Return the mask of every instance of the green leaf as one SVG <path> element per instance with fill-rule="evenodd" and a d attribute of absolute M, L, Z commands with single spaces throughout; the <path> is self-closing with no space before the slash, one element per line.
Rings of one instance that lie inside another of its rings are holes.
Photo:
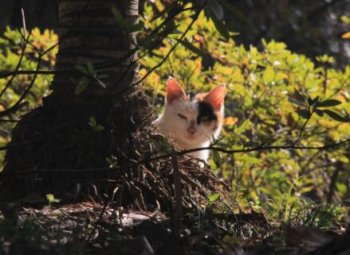
<path fill-rule="evenodd" d="M 114 16 L 117 23 L 120 27 L 125 28 L 127 27 L 123 17 L 119 10 L 114 6 L 112 6 L 111 10 L 113 14 L 113 16 Z"/>
<path fill-rule="evenodd" d="M 94 116 L 90 116 L 88 124 L 96 131 L 99 132 L 103 130 L 104 130 L 104 128 L 101 124 L 97 123 L 96 118 Z"/>
<path fill-rule="evenodd" d="M 114 6 L 111 8 L 113 15 L 114 16 L 118 26 L 128 31 L 129 32 L 134 32 L 139 31 L 145 26 L 142 24 L 137 22 L 137 20 L 128 18 L 129 19 L 125 19 L 119 10 Z"/>
<path fill-rule="evenodd" d="M 307 103 L 308 101 L 309 106 L 314 107 L 316 104 L 317 106 L 320 100 L 319 96 L 317 96 L 313 99 L 310 97 L 307 98 Z"/>
<path fill-rule="evenodd" d="M 322 101 L 317 104 L 317 107 L 329 107 L 336 106 L 341 104 L 341 101 L 334 99 L 330 99 Z"/>
<path fill-rule="evenodd" d="M 324 115 L 324 111 L 322 110 L 316 109 L 315 112 L 318 116 L 323 116 Z"/>
<path fill-rule="evenodd" d="M 96 118 L 94 116 L 90 116 L 89 121 L 89 125 L 92 127 L 96 127 L 97 123 Z"/>
<path fill-rule="evenodd" d="M 288 96 L 288 101 L 299 106 L 305 106 L 305 99 L 302 94 L 297 91 L 293 94 Z"/>
<path fill-rule="evenodd" d="M 87 87 L 89 83 L 89 80 L 85 78 L 82 79 L 81 78 L 75 88 L 75 94 L 78 95 L 82 93 Z"/>
<path fill-rule="evenodd" d="M 206 55 L 203 51 L 196 47 L 194 45 L 187 41 L 183 40 L 178 40 L 183 46 L 197 55 L 203 58 L 207 56 Z"/>
<path fill-rule="evenodd" d="M 46 197 L 49 203 L 52 203 L 54 200 L 54 195 L 52 194 L 46 194 Z"/>
<path fill-rule="evenodd" d="M 304 109 L 301 109 L 296 112 L 300 115 L 298 116 L 300 116 L 305 119 L 309 119 L 311 115 L 311 114 L 308 110 Z"/>
<path fill-rule="evenodd" d="M 270 83 L 274 81 L 275 77 L 275 73 L 274 69 L 270 66 L 268 66 L 265 70 L 263 75 L 263 79 L 265 83 Z"/>
<path fill-rule="evenodd" d="M 324 63 L 333 64 L 335 62 L 334 58 L 327 55 L 324 55 L 316 57 L 316 60 L 320 62 L 320 63 Z"/>
<path fill-rule="evenodd" d="M 288 101 L 299 106 L 304 106 L 304 102 L 300 101 L 295 98 L 291 96 L 289 96 L 288 99 Z"/>
<path fill-rule="evenodd" d="M 87 63 L 86 68 L 89 73 L 90 74 L 94 74 L 95 72 L 94 67 L 91 61 L 90 61 L 88 62 Z"/>
<path fill-rule="evenodd" d="M 75 68 L 82 73 L 86 75 L 90 75 L 90 73 L 86 66 L 81 65 L 77 65 Z"/>
<path fill-rule="evenodd" d="M 329 110 L 325 109 L 327 110 L 323 110 L 323 112 L 329 116 L 331 118 L 337 121 L 342 122 L 350 122 L 350 118 L 347 116 L 343 116 L 340 114 L 336 112 Z"/>
<path fill-rule="evenodd" d="M 294 95 L 293 95 L 295 99 L 301 102 L 306 102 L 306 97 L 303 93 L 299 91 L 295 91 Z"/>
<path fill-rule="evenodd" d="M 220 197 L 220 194 L 216 193 L 214 194 L 213 194 L 208 197 L 209 203 L 213 203 L 217 201 Z"/>
<path fill-rule="evenodd" d="M 60 199 L 56 199 L 53 194 L 49 193 L 50 194 L 46 194 L 46 197 L 49 204 L 56 203 L 57 203 L 61 201 Z"/>
<path fill-rule="evenodd" d="M 239 19 L 248 25 L 251 25 L 252 23 L 252 21 L 238 8 L 233 5 L 235 4 L 231 2 L 227 2 L 223 1 L 222 4 L 225 10 L 229 11 L 234 17 Z"/>
<path fill-rule="evenodd" d="M 205 9 L 209 12 L 213 14 L 218 21 L 222 21 L 224 17 L 224 11 L 222 5 L 216 0 L 210 0 L 208 1 L 207 2 L 207 6 L 206 4 Z"/>
<path fill-rule="evenodd" d="M 214 150 L 213 153 L 213 160 L 216 166 L 219 167 L 221 166 L 222 162 L 221 157 L 219 152 Z"/>
<path fill-rule="evenodd" d="M 216 28 L 223 37 L 227 40 L 229 39 L 230 35 L 227 27 L 224 23 L 224 20 L 218 20 L 220 19 L 216 18 L 216 15 L 212 15 L 211 11 L 208 11 L 207 9 L 208 15 L 213 21 Z"/>
<path fill-rule="evenodd" d="M 140 23 L 135 23 L 137 24 L 131 24 L 127 26 L 128 33 L 129 32 L 136 32 L 140 31 L 144 28 L 144 24 Z"/>

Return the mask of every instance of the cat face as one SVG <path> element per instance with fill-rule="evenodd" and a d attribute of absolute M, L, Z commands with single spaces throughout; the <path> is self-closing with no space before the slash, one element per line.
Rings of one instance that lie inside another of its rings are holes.
<path fill-rule="evenodd" d="M 174 78 L 169 78 L 167 82 L 166 100 L 164 112 L 161 118 L 163 122 L 165 132 L 170 136 L 182 147 L 199 147 L 205 143 L 209 144 L 212 139 L 218 137 L 222 124 L 224 107 L 223 106 L 225 94 L 225 86 L 222 85 L 215 88 L 207 93 L 200 93 L 193 96 L 187 95 L 183 89 Z"/>

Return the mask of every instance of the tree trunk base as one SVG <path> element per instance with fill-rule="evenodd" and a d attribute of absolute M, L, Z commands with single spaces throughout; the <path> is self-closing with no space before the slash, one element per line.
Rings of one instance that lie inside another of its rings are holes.
<path fill-rule="evenodd" d="M 4 171 L 1 176 L 0 203 L 6 203 L 16 200 L 24 201 L 24 197 L 34 193 L 41 195 L 45 198 L 45 194 L 52 193 L 64 203 L 86 200 L 102 201 L 126 208 L 152 211 L 157 210 L 173 213 L 180 208 L 192 210 L 198 206 L 208 203 L 208 195 L 219 193 L 222 200 L 227 200 L 226 204 L 231 204 L 229 197 L 229 188 L 222 182 L 207 168 L 200 168 L 197 163 L 184 156 L 176 156 L 176 166 L 172 159 L 173 152 L 157 160 L 145 160 L 160 154 L 164 155 L 169 146 L 166 139 L 155 132 L 150 124 L 151 116 L 147 99 L 143 93 L 136 93 L 122 100 L 118 99 L 116 105 L 109 105 L 93 102 L 88 105 L 63 107 L 51 98 L 46 99 L 44 106 L 40 107 L 23 117 L 13 132 L 13 139 L 6 154 Z M 133 116 L 129 119 L 123 119 L 125 116 Z"/>
<path fill-rule="evenodd" d="M 119 179 L 124 175 L 135 174 L 137 166 L 132 167 L 131 162 L 139 161 L 144 149 L 149 143 L 150 128 L 138 128 L 150 126 L 150 108 L 146 98 L 141 92 L 127 99 L 118 101 L 118 105 L 107 105 L 102 102 L 94 102 L 87 105 L 62 106 L 52 98 L 48 97 L 43 106 L 37 108 L 23 117 L 13 132 L 13 137 L 5 157 L 5 165 L 1 180 L 3 191 L 8 194 L 6 200 L 16 199 L 24 196 L 31 192 L 48 193 L 73 191 L 77 184 L 83 184 L 107 178 Z M 132 116 L 132 119 L 123 119 L 123 116 Z M 139 139 L 141 132 L 143 139 Z M 112 100 L 103 100 L 108 103 Z M 118 170 L 120 166 L 126 167 Z"/>

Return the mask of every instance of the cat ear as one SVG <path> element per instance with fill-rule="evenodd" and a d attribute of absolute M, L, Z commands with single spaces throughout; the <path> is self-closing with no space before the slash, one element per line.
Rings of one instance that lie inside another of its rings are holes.
<path fill-rule="evenodd" d="M 176 80 L 175 78 L 171 77 L 170 76 L 166 83 L 167 91 L 167 103 L 171 105 L 172 101 L 178 98 L 186 98 L 186 93 Z"/>
<path fill-rule="evenodd" d="M 203 101 L 211 105 L 215 109 L 213 110 L 219 111 L 221 108 L 224 102 L 224 100 L 226 93 L 226 89 L 225 85 L 220 85 L 213 89 L 205 96 Z"/>

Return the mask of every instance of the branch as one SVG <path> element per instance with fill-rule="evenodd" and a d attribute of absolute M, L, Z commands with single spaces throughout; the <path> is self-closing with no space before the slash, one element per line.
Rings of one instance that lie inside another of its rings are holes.
<path fill-rule="evenodd" d="M 310 115 L 303 124 L 303 125 L 300 130 L 298 136 L 293 143 L 293 145 L 299 144 L 298 143 L 300 140 L 306 128 L 306 127 L 310 120 L 315 110 L 315 108 L 313 108 L 313 109 L 310 113 Z"/>
<path fill-rule="evenodd" d="M 133 83 L 128 87 L 123 89 L 118 93 L 122 94 L 126 93 L 125 92 L 141 83 L 154 71 L 158 68 L 163 65 L 164 62 L 168 59 L 171 54 L 176 48 L 183 39 L 187 34 L 192 27 L 195 22 L 198 18 L 200 14 L 204 7 L 204 4 L 203 4 L 200 9 L 196 12 L 191 22 L 181 36 L 179 40 L 176 41 L 176 42 L 171 48 L 161 61 L 150 69 L 142 78 Z M 135 62 L 132 62 L 130 66 L 135 64 Z M 123 74 L 122 73 L 120 80 L 123 78 Z"/>
<path fill-rule="evenodd" d="M 191 22 L 184 32 L 181 36 L 179 40 L 176 41 L 176 42 L 171 48 L 165 56 L 159 63 L 154 66 L 140 79 L 131 85 L 131 87 L 135 86 L 139 84 L 145 80 L 151 73 L 162 65 L 168 59 L 171 54 L 176 48 L 183 39 L 187 34 L 192 27 L 195 22 L 198 18 L 200 13 L 203 8 L 203 6 L 201 9 L 197 11 L 193 18 Z"/>
<path fill-rule="evenodd" d="M 11 85 L 16 75 L 16 72 L 18 72 L 24 57 L 24 54 L 28 44 L 31 33 L 29 33 L 27 37 L 24 38 L 24 42 L 21 48 L 21 54 L 17 64 L 15 68 L 15 71 L 5 77 L 10 76 L 12 76 L 11 77 L 5 86 L 0 93 L 0 99 L 6 91 Z M 2 78 L 1 75 L 0 78 Z"/>
<path fill-rule="evenodd" d="M 335 165 L 335 170 L 331 177 L 331 181 L 329 186 L 329 190 L 327 196 L 327 202 L 330 203 L 335 192 L 337 180 L 338 176 L 339 178 L 339 174 L 343 169 L 343 167 L 341 162 L 337 162 L 336 167 Z"/>
<path fill-rule="evenodd" d="M 50 70 L 19 70 L 15 69 L 14 71 L 1 71 L 0 74 L 0 79 L 6 78 L 9 76 L 14 76 L 23 74 L 28 75 L 42 74 L 45 75 L 54 75 L 58 73 L 58 71 Z M 0 94 L 0 98 L 1 96 L 3 94 Z"/>
<path fill-rule="evenodd" d="M 174 188 L 174 196 L 175 200 L 173 204 L 173 212 L 174 228 L 175 234 L 179 234 L 181 226 L 182 212 L 182 198 L 181 181 L 181 177 L 176 154 L 176 151 L 172 150 L 171 160 L 172 162 L 173 168 Z"/>
<path fill-rule="evenodd" d="M 337 143 L 327 144 L 323 146 L 297 146 L 293 145 L 271 146 L 260 146 L 251 148 L 243 149 L 232 149 L 232 150 L 219 147 L 215 147 L 211 146 L 208 147 L 196 148 L 185 150 L 175 152 L 175 156 L 179 156 L 202 150 L 209 150 L 216 151 L 228 154 L 243 153 L 248 153 L 256 151 L 286 150 L 317 150 L 319 151 L 333 149 L 345 145 L 350 144 L 350 138 L 343 141 Z M 2 173 L 0 176 L 17 175 L 28 175 L 48 172 L 53 173 L 57 172 L 74 173 L 81 173 L 102 172 L 115 171 L 135 167 L 150 162 L 172 157 L 174 153 L 166 153 L 156 156 L 152 156 L 133 163 L 118 167 L 110 168 L 102 168 L 80 169 L 43 169 L 23 171 L 15 171 Z M 10 147 L 21 146 L 21 144 L 14 144 L 16 145 L 11 145 L 0 147 L 0 151 L 5 150 Z M 27 142 L 28 145 L 31 142 Z M 153 155 L 157 155 L 156 153 Z"/>
<path fill-rule="evenodd" d="M 36 72 L 35 72 L 34 76 L 31 82 L 26 89 L 23 94 L 14 105 L 9 108 L 5 110 L 0 112 L 0 118 L 8 115 L 15 111 L 20 107 L 22 102 L 33 86 L 37 77 L 38 73 Z M 43 55 L 40 54 L 38 60 L 36 68 L 36 71 L 40 69 L 41 60 L 43 56 Z"/>

